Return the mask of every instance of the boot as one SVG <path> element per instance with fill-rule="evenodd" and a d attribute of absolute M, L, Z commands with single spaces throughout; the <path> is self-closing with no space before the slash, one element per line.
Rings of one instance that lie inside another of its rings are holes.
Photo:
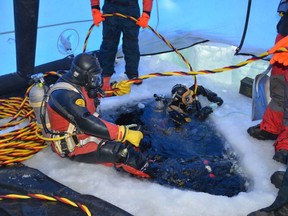
<path fill-rule="evenodd" d="M 274 172 L 270 179 L 272 184 L 277 188 L 279 189 L 281 186 L 284 178 L 285 172 L 286 171 L 278 171 Z"/>
<path fill-rule="evenodd" d="M 140 79 L 136 76 L 127 75 L 129 74 L 127 72 L 126 74 L 129 80 L 133 80 L 133 84 L 136 85 L 141 85 L 143 81 L 141 80 L 143 79 Z"/>
<path fill-rule="evenodd" d="M 278 136 L 277 134 L 274 134 L 267 131 L 263 130 L 260 129 L 260 124 L 258 124 L 258 125 L 250 127 L 247 131 L 249 135 L 259 140 L 276 140 Z"/>
<path fill-rule="evenodd" d="M 274 202 L 269 206 L 265 208 L 263 208 L 257 211 L 248 214 L 248 216 L 287 216 L 288 214 L 288 174 L 287 169 L 284 175 L 282 182 L 278 192 L 278 194 Z"/>
<path fill-rule="evenodd" d="M 135 85 L 141 85 L 143 83 L 142 79 L 134 78 L 133 77 L 134 82 L 132 83 Z"/>
<path fill-rule="evenodd" d="M 122 163 L 115 164 L 115 168 L 118 170 L 122 170 L 121 169 L 135 176 L 141 177 L 144 178 L 151 178 L 151 176 L 147 173 L 145 172 L 147 168 L 149 165 L 149 163 L 146 157 L 140 152 L 134 149 L 135 148 L 131 145 L 128 145 L 121 154 L 122 154 L 125 159 Z"/>
<path fill-rule="evenodd" d="M 103 81 L 102 90 L 107 91 L 111 90 L 111 88 L 110 81 L 111 77 L 103 77 Z"/>
<path fill-rule="evenodd" d="M 284 149 L 282 149 L 277 151 L 276 151 L 273 157 L 274 160 L 278 162 L 282 163 L 286 165 L 287 163 L 288 155 L 288 151 Z"/>
<path fill-rule="evenodd" d="M 112 90 L 110 81 L 111 77 L 103 77 L 103 80 L 102 89 L 105 93 L 106 98 L 107 97 L 114 96 L 114 94 L 112 93 L 108 93 L 105 91 L 110 91 Z"/>

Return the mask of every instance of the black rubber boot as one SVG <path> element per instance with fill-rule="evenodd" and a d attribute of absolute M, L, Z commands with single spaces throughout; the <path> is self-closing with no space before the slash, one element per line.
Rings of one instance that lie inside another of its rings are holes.
<path fill-rule="evenodd" d="M 275 134 L 260 129 L 260 124 L 258 124 L 258 125 L 250 127 L 247 131 L 249 135 L 259 140 L 276 140 L 278 136 L 279 135 Z"/>
<path fill-rule="evenodd" d="M 286 169 L 286 173 L 285 171 L 282 182 L 276 198 L 274 202 L 269 206 L 265 208 L 263 208 L 257 211 L 248 214 L 248 216 L 287 216 L 288 214 L 288 172 Z"/>
<path fill-rule="evenodd" d="M 283 150 L 276 151 L 273 157 L 274 160 L 278 162 L 282 163 L 286 165 L 287 164 L 288 152 L 287 150 L 281 149 Z"/>
<path fill-rule="evenodd" d="M 143 80 L 138 78 L 138 77 L 129 78 L 128 76 L 128 78 L 131 80 L 133 80 L 133 84 L 136 85 L 141 85 L 143 82 Z"/>
<path fill-rule="evenodd" d="M 270 179 L 272 184 L 277 188 L 279 189 L 281 187 L 284 177 L 285 172 L 283 171 L 277 171 L 273 173 Z"/>
<path fill-rule="evenodd" d="M 138 170 L 143 171 L 148 166 L 148 162 L 146 157 L 140 152 L 136 150 L 131 146 L 130 146 L 125 149 L 127 149 L 127 153 L 126 162 L 125 160 L 124 164 L 132 167 Z"/>

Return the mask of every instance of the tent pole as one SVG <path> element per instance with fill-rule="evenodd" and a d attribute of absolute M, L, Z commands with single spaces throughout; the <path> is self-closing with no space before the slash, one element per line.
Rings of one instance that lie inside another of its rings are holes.
<path fill-rule="evenodd" d="M 39 0 L 14 0 L 14 23 L 15 27 L 16 47 L 17 72 L 23 79 L 29 79 L 30 75 L 33 74 L 35 63 L 36 42 L 37 34 L 38 19 L 39 5 Z"/>

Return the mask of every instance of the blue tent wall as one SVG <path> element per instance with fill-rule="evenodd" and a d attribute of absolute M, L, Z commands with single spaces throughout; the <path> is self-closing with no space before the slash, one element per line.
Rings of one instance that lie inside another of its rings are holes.
<path fill-rule="evenodd" d="M 194 0 L 188 1 L 164 0 L 166 1 L 154 0 L 154 5 L 151 18 L 149 25 L 153 27 L 177 48 L 186 47 L 195 38 L 225 43 L 237 47 L 240 43 L 244 27 L 246 16 L 248 0 L 216 0 L 202 1 Z M 57 47 L 57 42 L 61 33 L 67 29 L 73 29 L 77 31 L 79 35 L 79 43 L 75 49 L 75 54 L 82 52 L 84 43 L 88 30 L 92 23 L 92 19 L 90 5 L 90 1 L 68 0 L 63 0 L 60 2 L 56 0 L 51 0 L 47 1 L 40 1 L 35 60 L 31 51 L 19 49 L 17 52 L 24 52 L 31 55 L 30 63 L 24 67 L 31 67 L 31 63 L 35 61 L 35 65 L 44 64 L 67 57 L 60 53 Z M 274 44 L 274 40 L 276 33 L 276 25 L 279 19 L 277 12 L 279 0 L 271 0 L 267 1 L 259 0 L 252 0 L 250 17 L 246 37 L 241 52 L 246 52 L 255 54 L 259 54 L 267 50 Z M 6 21 L 1 23 L 0 28 L 0 44 L 1 48 L 0 52 L 1 66 L 0 75 L 5 74 L 4 78 L 0 76 L 0 80 L 15 80 L 13 75 L 9 74 L 17 71 L 17 66 L 22 59 L 16 61 L 16 42 L 14 24 L 13 1 L 0 1 L 0 7 L 4 12 L 0 14 L 0 19 Z M 140 32 L 140 45 L 146 54 L 150 52 L 153 53 L 171 49 L 151 33 L 147 28 Z M 95 27 L 90 36 L 87 51 L 97 50 L 100 47 L 102 27 Z"/>

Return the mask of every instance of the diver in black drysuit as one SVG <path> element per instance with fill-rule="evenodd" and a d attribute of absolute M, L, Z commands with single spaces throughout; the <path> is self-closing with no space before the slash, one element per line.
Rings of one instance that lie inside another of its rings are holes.
<path fill-rule="evenodd" d="M 212 107 L 208 106 L 202 107 L 197 97 L 201 95 L 207 98 L 210 102 L 215 103 L 219 106 L 223 105 L 223 100 L 215 93 L 210 90 L 205 88 L 202 86 L 197 86 L 196 89 L 194 85 L 188 88 L 184 85 L 180 84 L 176 84 L 171 91 L 172 96 L 171 101 L 168 106 L 167 110 L 171 118 L 175 123 L 176 125 L 180 125 L 186 122 L 190 122 L 192 116 L 196 117 L 199 121 L 204 121 L 213 111 Z"/>

